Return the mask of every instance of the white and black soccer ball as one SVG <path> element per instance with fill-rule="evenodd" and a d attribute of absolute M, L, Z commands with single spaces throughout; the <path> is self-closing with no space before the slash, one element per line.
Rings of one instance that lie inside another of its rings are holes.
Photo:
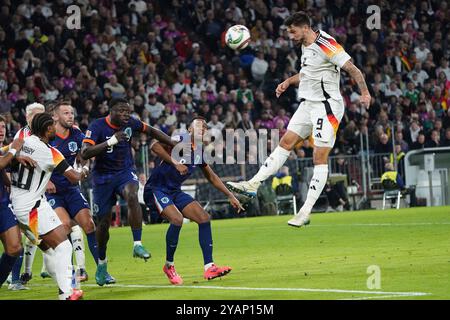
<path fill-rule="evenodd" d="M 230 27 L 227 31 L 225 35 L 225 42 L 228 47 L 234 50 L 241 50 L 247 47 L 251 39 L 250 34 L 250 32 L 246 26 L 242 25 L 235 25 Z"/>

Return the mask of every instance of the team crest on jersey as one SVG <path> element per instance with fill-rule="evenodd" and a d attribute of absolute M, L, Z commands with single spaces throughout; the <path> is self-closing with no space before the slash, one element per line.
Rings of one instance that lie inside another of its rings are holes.
<path fill-rule="evenodd" d="M 97 204 L 94 204 L 93 207 L 93 213 L 96 214 L 99 212 L 99 208 Z"/>
<path fill-rule="evenodd" d="M 170 200 L 166 197 L 163 197 L 161 200 L 162 203 L 167 204 L 169 201 Z"/>
<path fill-rule="evenodd" d="M 48 202 L 51 207 L 53 207 L 55 204 L 55 199 L 50 199 Z"/>
<path fill-rule="evenodd" d="M 68 147 L 71 152 L 76 152 L 78 150 L 78 146 L 76 142 L 72 141 L 73 142 L 69 142 Z"/>
<path fill-rule="evenodd" d="M 130 127 L 126 127 L 128 128 L 125 128 L 124 133 L 126 133 L 129 138 L 128 137 L 128 141 L 131 139 L 132 135 L 132 129 Z"/>

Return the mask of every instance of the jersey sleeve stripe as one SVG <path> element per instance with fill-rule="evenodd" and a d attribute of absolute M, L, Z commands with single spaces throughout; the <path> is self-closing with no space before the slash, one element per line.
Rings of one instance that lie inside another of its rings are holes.
<path fill-rule="evenodd" d="M 83 139 L 82 143 L 88 143 L 92 145 L 96 145 L 95 141 L 91 139 L 86 138 L 84 139 Z"/>
<path fill-rule="evenodd" d="M 52 153 L 53 163 L 55 167 L 58 166 L 59 163 L 65 159 L 63 155 L 56 149 L 52 147 L 50 149 Z"/>
<path fill-rule="evenodd" d="M 25 134 L 24 131 L 26 131 L 22 128 L 23 129 L 20 129 L 19 137 L 20 139 L 24 139 Z"/>
<path fill-rule="evenodd" d="M 342 46 L 332 39 L 325 39 L 321 37 L 316 41 L 319 46 L 325 53 L 328 57 L 331 57 L 339 53 L 343 50 Z"/>

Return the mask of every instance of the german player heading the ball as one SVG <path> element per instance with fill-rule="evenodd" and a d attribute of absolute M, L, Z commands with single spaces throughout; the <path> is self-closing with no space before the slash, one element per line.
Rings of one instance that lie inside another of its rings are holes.
<path fill-rule="evenodd" d="M 335 143 L 337 130 L 344 113 L 344 103 L 340 91 L 340 70 L 342 69 L 349 73 L 357 84 L 361 92 L 360 102 L 363 107 L 369 107 L 371 98 L 364 78 L 360 70 L 351 62 L 351 58 L 344 49 L 332 36 L 321 30 L 313 30 L 309 16 L 303 12 L 297 12 L 287 18 L 284 23 L 287 28 L 291 40 L 302 48 L 300 72 L 280 83 L 276 89 L 277 98 L 292 85 L 298 87 L 299 106 L 290 121 L 286 132 L 282 138 L 279 145 L 267 159 L 256 175 L 251 180 L 240 182 L 228 182 L 227 186 L 231 190 L 251 197 L 255 196 L 261 183 L 273 175 L 283 166 L 294 146 L 311 136 L 314 140 L 314 172 L 310 183 L 306 201 L 296 215 L 289 221 L 288 225 L 298 227 L 309 224 L 311 211 L 326 183 L 328 175 L 328 156 Z"/>

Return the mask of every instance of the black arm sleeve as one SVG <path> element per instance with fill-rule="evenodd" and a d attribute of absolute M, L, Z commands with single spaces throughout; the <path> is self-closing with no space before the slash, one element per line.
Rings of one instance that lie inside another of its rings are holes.
<path fill-rule="evenodd" d="M 62 175 L 63 175 L 66 170 L 70 167 L 69 163 L 64 159 L 55 167 L 54 171 Z"/>

